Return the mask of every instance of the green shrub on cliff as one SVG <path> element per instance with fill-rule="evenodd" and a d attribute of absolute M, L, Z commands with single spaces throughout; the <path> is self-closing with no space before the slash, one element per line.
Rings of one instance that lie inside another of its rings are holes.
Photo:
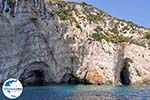
<path fill-rule="evenodd" d="M 104 39 L 109 42 L 119 43 L 124 42 L 130 42 L 131 38 L 123 35 L 114 34 L 109 32 L 104 34 L 102 33 L 94 33 L 92 34 L 92 38 L 97 41 L 102 41 L 100 40 Z"/>
<path fill-rule="evenodd" d="M 81 2 L 83 3 L 80 3 L 80 5 L 85 6 L 89 5 L 85 2 Z"/>
<path fill-rule="evenodd" d="M 144 38 L 148 39 L 149 41 L 150 37 L 150 32 L 148 32 L 146 33 Z"/>
<path fill-rule="evenodd" d="M 111 32 L 115 33 L 113 34 L 118 34 L 119 33 L 118 30 L 117 26 L 114 26 L 116 27 L 112 28 Z"/>
<path fill-rule="evenodd" d="M 66 10 L 62 10 L 56 11 L 56 13 L 60 18 L 62 20 L 66 20 L 71 19 L 72 15 L 72 13 L 70 9 Z"/>
<path fill-rule="evenodd" d="M 145 41 L 141 40 L 137 40 L 133 39 L 129 42 L 140 46 L 146 47 L 145 46 Z"/>
<path fill-rule="evenodd" d="M 95 41 L 101 41 L 105 36 L 104 37 L 103 33 L 94 33 L 93 32 L 92 37 Z"/>
<path fill-rule="evenodd" d="M 109 33 L 102 34 L 104 33 L 94 33 L 93 32 L 92 37 L 95 41 L 102 41 L 100 40 L 105 39 L 107 42 L 120 43 L 124 42 L 131 43 L 145 47 L 145 41 L 141 40 L 131 39 L 133 38 L 129 37 L 119 34 L 121 35 Z"/>
<path fill-rule="evenodd" d="M 88 20 L 96 22 L 94 21 L 100 21 L 102 19 L 100 15 L 99 14 L 95 15 L 91 14 L 88 14 L 86 15 Z"/>
<path fill-rule="evenodd" d="M 117 35 L 116 37 L 116 41 L 117 43 L 126 42 L 130 42 L 131 38 L 123 35 Z"/>

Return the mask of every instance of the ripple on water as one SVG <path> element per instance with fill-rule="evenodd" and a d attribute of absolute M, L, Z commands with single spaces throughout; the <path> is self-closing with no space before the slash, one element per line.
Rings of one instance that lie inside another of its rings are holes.
<path fill-rule="evenodd" d="M 86 85 L 49 85 L 51 86 L 35 87 L 26 87 L 25 86 L 24 91 L 21 97 L 16 100 L 150 100 L 150 87 L 137 87 L 119 86 L 118 87 L 112 86 L 104 86 Z M 1 91 L 0 100 L 8 100 L 2 94 L 2 92 Z"/>

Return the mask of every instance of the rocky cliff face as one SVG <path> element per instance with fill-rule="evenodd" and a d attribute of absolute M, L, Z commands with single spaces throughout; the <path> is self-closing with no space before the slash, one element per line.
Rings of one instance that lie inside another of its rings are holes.
<path fill-rule="evenodd" d="M 98 9 L 84 3 L 77 3 L 60 1 L 28 0 L 29 1 L 23 0 L 2 0 L 1 3 L 0 26 L 0 82 L 3 83 L 6 79 L 11 78 L 16 78 L 20 80 L 25 84 L 35 84 L 42 85 L 46 83 L 58 83 L 62 82 L 69 83 L 81 83 L 104 84 L 113 84 L 120 85 L 118 84 L 130 85 L 134 84 L 138 85 L 143 84 L 150 84 L 150 49 L 149 51 L 150 43 L 150 30 L 136 25 L 131 22 L 129 22 L 117 19 Z"/>

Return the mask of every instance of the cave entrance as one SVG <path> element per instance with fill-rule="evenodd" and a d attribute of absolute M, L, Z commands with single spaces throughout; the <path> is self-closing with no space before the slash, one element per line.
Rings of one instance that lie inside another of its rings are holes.
<path fill-rule="evenodd" d="M 23 76 L 22 74 L 21 80 L 24 85 L 40 85 L 38 86 L 43 85 L 44 85 L 45 82 L 44 81 L 45 75 L 44 77 L 44 72 L 41 70 L 32 70 L 30 71 L 26 73 L 25 72 Z"/>
<path fill-rule="evenodd" d="M 24 85 L 34 85 L 39 86 L 46 85 L 48 81 L 48 76 L 49 74 L 48 69 L 49 69 L 48 65 L 42 62 L 35 62 L 30 64 L 26 66 L 24 67 L 26 67 L 23 72 L 20 76 L 19 79 L 23 84 Z"/>
<path fill-rule="evenodd" d="M 66 73 L 66 75 L 65 73 L 61 80 L 61 83 L 70 84 L 79 84 L 79 79 L 77 77 L 70 73 Z"/>
<path fill-rule="evenodd" d="M 120 73 L 120 80 L 123 85 L 130 85 L 129 72 L 129 67 L 127 63 L 125 63 L 123 68 L 122 69 Z"/>
<path fill-rule="evenodd" d="M 35 82 L 33 83 L 36 83 L 38 85 L 44 85 L 44 75 L 42 70 L 34 70 L 33 73 L 34 76 L 32 77 L 35 77 Z"/>

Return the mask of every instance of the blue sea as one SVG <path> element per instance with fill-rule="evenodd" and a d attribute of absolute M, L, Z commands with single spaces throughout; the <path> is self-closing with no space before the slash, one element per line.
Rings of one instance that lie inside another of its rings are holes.
<path fill-rule="evenodd" d="M 24 89 L 22 95 L 17 99 L 15 100 L 150 100 L 150 87 L 140 87 L 122 86 L 105 86 L 87 85 L 51 85 L 49 86 L 38 86 L 24 87 Z M 1 89 L 0 92 L 0 100 L 9 100 L 3 94 Z"/>

